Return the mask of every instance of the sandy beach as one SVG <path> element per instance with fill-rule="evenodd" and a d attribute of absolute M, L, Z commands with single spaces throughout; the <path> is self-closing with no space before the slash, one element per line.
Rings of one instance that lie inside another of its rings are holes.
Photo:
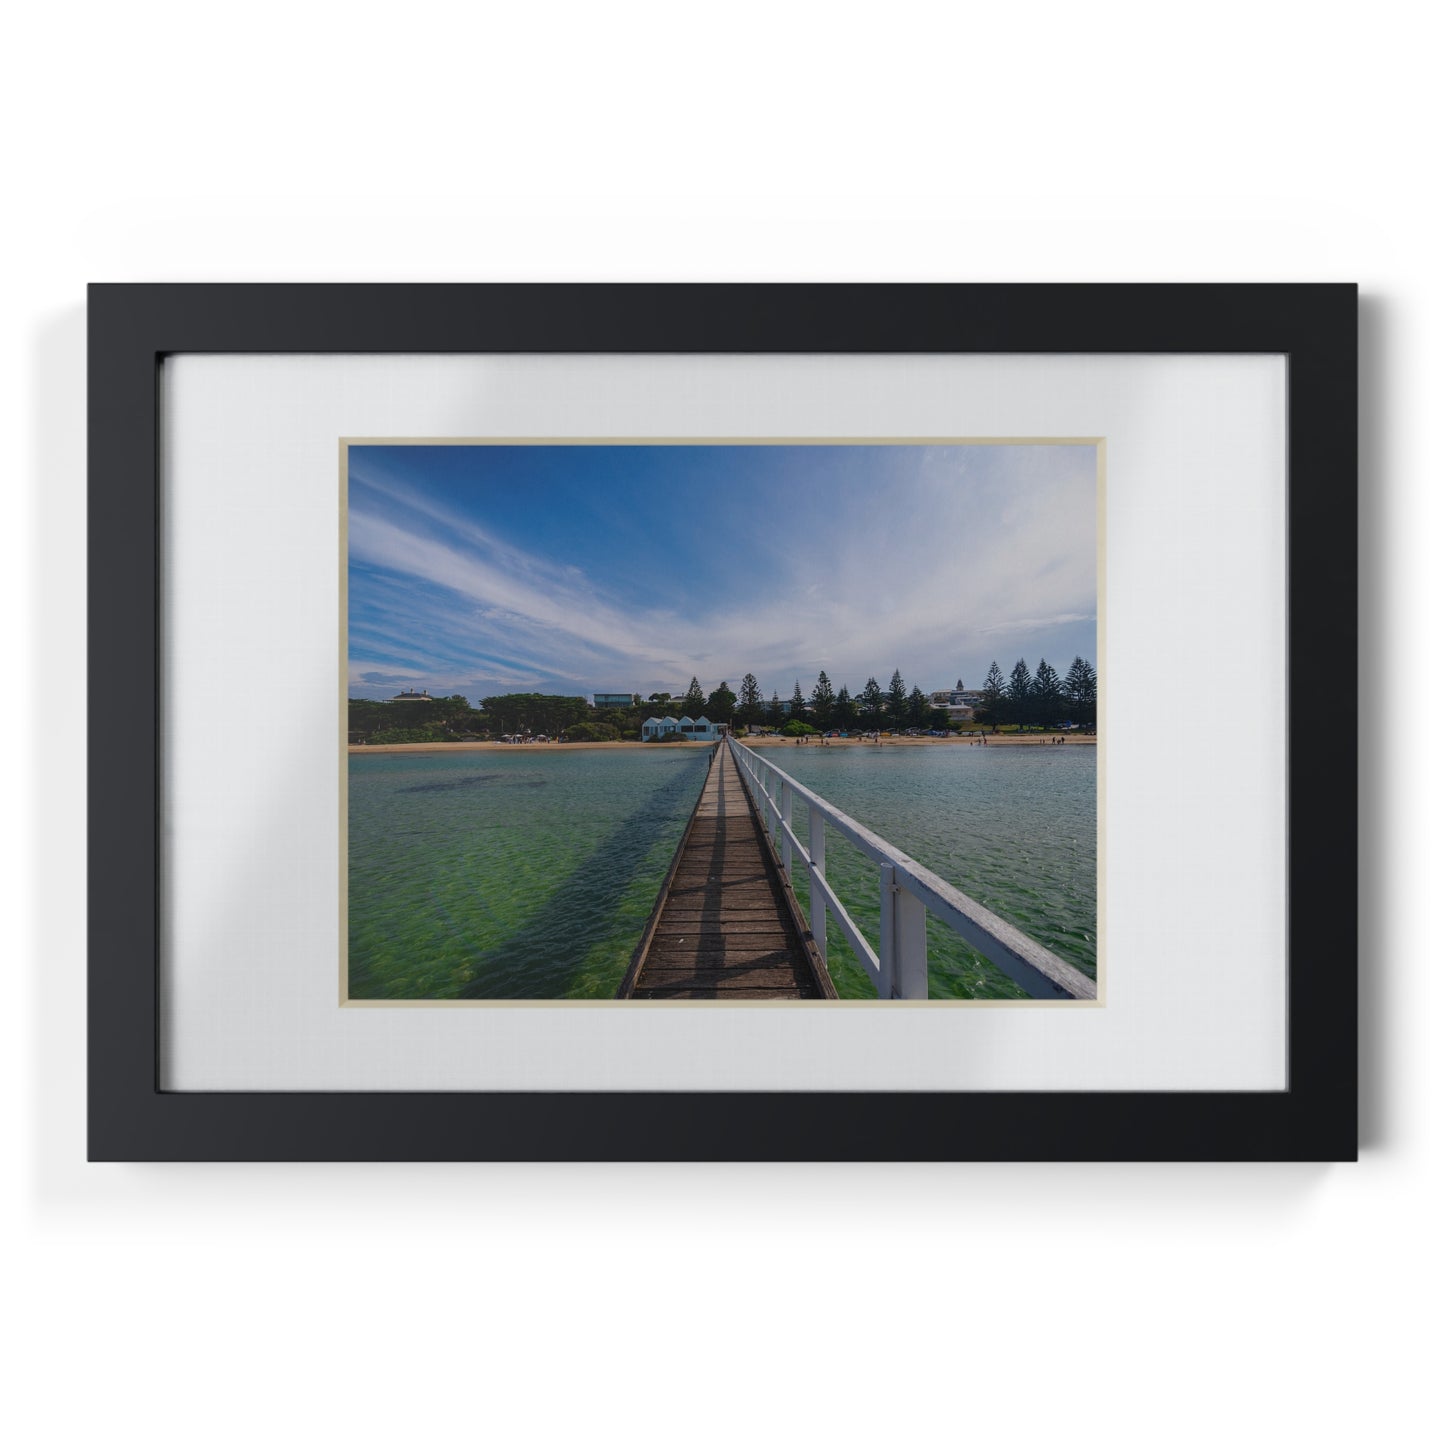
<path fill-rule="evenodd" d="M 548 751 L 618 750 L 648 748 L 699 749 L 710 747 L 709 742 L 646 743 L 639 741 L 514 744 L 496 742 L 436 742 L 348 745 L 348 753 L 404 753 L 492 751 L 518 752 L 527 750 Z M 826 739 L 827 747 L 966 747 L 979 740 L 965 736 L 952 738 L 906 737 L 885 737 L 879 742 L 859 737 Z M 988 735 L 987 747 L 1054 746 L 1059 735 L 1051 734 Z M 755 737 L 747 740 L 749 746 L 764 748 L 818 747 L 824 745 L 817 737 L 797 745 L 792 738 Z M 1097 738 L 1093 736 L 1067 735 L 1065 747 L 1096 746 Z"/>
<path fill-rule="evenodd" d="M 952 748 L 965 747 L 975 744 L 983 745 L 981 737 L 964 736 L 945 738 L 917 737 L 885 737 L 879 742 L 862 738 L 828 738 L 825 744 L 830 747 L 879 747 L 939 747 Z M 987 746 L 1022 746 L 1057 745 L 1059 733 L 1023 735 L 988 735 Z M 794 747 L 793 738 L 749 738 L 749 746 L 768 747 Z M 1067 746 L 1095 745 L 1098 738 L 1064 734 Z M 817 747 L 823 744 L 815 738 L 800 745 L 806 747 Z"/>

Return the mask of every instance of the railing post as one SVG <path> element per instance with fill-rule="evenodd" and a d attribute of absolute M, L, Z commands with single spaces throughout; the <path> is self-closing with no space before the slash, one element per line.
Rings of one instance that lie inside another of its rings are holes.
<path fill-rule="evenodd" d="M 779 833 L 783 864 L 789 883 L 792 884 L 793 864 L 793 851 L 786 828 L 791 828 L 792 818 L 792 787 L 785 782 L 781 785 L 779 806 L 781 815 Z"/>
<path fill-rule="evenodd" d="M 882 864 L 879 869 L 880 889 L 879 983 L 878 988 L 880 998 L 898 997 L 896 982 L 897 975 L 895 925 L 896 900 L 898 891 L 894 879 L 894 870 L 892 864 Z"/>
<path fill-rule="evenodd" d="M 926 931 L 927 909 L 923 902 L 905 887 L 899 887 L 896 895 L 894 917 L 896 944 L 896 984 L 898 997 L 905 999 L 928 999 L 928 973 Z"/>
<path fill-rule="evenodd" d="M 922 901 L 898 882 L 892 865 L 880 865 L 880 997 L 908 999 L 926 999 L 928 995 L 928 975 L 926 933 L 927 908 Z"/>
<path fill-rule="evenodd" d="M 814 942 L 825 968 L 827 963 L 827 943 L 826 938 L 827 904 L 823 889 L 817 885 L 825 879 L 825 820 L 820 810 L 810 802 L 808 806 L 810 873 L 810 919 Z"/>

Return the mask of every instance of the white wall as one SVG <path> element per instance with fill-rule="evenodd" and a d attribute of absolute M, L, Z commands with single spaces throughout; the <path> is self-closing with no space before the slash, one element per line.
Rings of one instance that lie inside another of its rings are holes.
<path fill-rule="evenodd" d="M 1440 614 L 1438 403 L 1444 391 L 1435 54 L 1400 2 L 1345 13 L 1298 4 L 941 6 L 282 6 L 35 6 L 9 19 L 6 265 L 0 272 L 5 509 L 0 610 L 16 627 L 5 713 L 20 810 L 5 836 L 4 1196 L 7 1385 L 0 1409 L 15 1438 L 180 1441 L 935 1439 L 1137 1441 L 1409 1439 L 1435 1409 L 1426 1349 L 1440 1280 L 1437 878 L 1442 750 L 1421 722 L 1438 714 L 1440 662 L 1426 619 Z M 1373 704 L 1364 728 L 1366 1156 L 1358 1167 L 881 1168 L 103 1167 L 82 1164 L 83 557 L 83 293 L 87 279 L 1358 280 L 1364 284 L 1364 692 Z"/>

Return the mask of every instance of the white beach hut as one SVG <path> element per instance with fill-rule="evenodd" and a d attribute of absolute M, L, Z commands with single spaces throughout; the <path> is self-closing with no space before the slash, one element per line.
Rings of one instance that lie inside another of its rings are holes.
<path fill-rule="evenodd" d="M 662 737 L 676 733 L 689 740 L 715 741 L 726 733 L 726 726 L 712 723 L 704 716 L 693 718 L 685 716 L 679 719 L 670 717 L 659 718 L 650 716 L 642 725 L 641 734 L 644 740 Z"/>
<path fill-rule="evenodd" d="M 685 717 L 679 720 L 679 730 L 684 736 L 698 740 L 713 741 L 722 736 L 724 729 L 721 725 L 712 723 L 704 715 L 694 719 Z"/>

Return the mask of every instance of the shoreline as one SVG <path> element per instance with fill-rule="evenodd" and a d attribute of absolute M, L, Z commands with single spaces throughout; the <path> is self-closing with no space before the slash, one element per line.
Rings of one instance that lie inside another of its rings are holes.
<path fill-rule="evenodd" d="M 542 752 L 646 749 L 662 751 L 688 751 L 712 747 L 710 742 L 651 743 L 638 740 L 604 742 L 512 744 L 491 741 L 459 742 L 433 742 L 347 745 L 347 754 L 498 752 L 538 751 Z M 827 739 L 827 747 L 928 747 L 963 748 L 977 740 L 966 736 L 955 738 L 885 738 L 879 743 L 859 737 Z M 1055 746 L 1058 734 L 1032 734 L 1028 735 L 989 735 L 987 746 L 1016 747 Z M 795 747 L 793 738 L 747 738 L 746 745 L 766 749 Z M 1066 735 L 1068 747 L 1097 746 L 1097 736 Z M 813 748 L 821 746 L 819 741 L 811 740 L 799 746 Z"/>

